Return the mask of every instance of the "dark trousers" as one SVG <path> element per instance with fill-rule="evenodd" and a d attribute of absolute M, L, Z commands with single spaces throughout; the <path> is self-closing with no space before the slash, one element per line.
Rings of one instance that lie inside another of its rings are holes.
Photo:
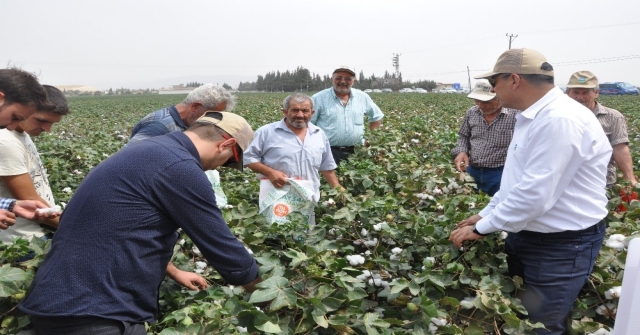
<path fill-rule="evenodd" d="M 70 316 L 62 317 L 52 317 L 30 316 L 31 322 L 37 335 L 146 335 L 146 332 L 144 323 L 131 323 L 97 317 L 74 317 Z"/>
<path fill-rule="evenodd" d="M 331 147 L 331 151 L 335 162 L 339 167 L 341 161 L 346 160 L 350 154 L 354 152 L 355 151 L 343 150 L 339 150 L 339 149 L 335 147 Z"/>
<path fill-rule="evenodd" d="M 469 166 L 465 170 L 473 177 L 478 189 L 483 191 L 489 195 L 489 196 L 493 196 L 500 188 L 500 184 L 503 171 L 504 167 L 488 168 L 484 168 Z"/>
<path fill-rule="evenodd" d="M 524 290 L 519 296 L 528 312 L 530 321 L 543 323 L 548 330 L 541 329 L 537 330 L 537 334 L 553 335 L 566 334 L 568 317 L 573 304 L 593 269 L 594 264 L 603 242 L 606 227 L 603 219 L 598 224 L 581 231 L 569 231 L 557 233 L 540 233 L 524 231 L 517 233 L 509 233 L 505 245 L 508 267 L 510 276 L 518 275 L 524 279 Z"/>

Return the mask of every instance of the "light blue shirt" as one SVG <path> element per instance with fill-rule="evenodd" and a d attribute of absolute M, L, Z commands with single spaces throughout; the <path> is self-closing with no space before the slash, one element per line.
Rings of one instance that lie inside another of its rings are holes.
<path fill-rule="evenodd" d="M 259 162 L 271 168 L 282 172 L 291 178 L 298 178 L 312 181 L 315 192 L 313 200 L 317 202 L 320 196 L 319 187 L 320 189 L 319 171 L 327 171 L 334 170 L 337 166 L 332 156 L 328 139 L 321 129 L 309 123 L 303 143 L 288 127 L 284 120 L 262 126 L 256 131 L 253 139 L 243 154 L 243 162 L 245 166 L 254 163 Z M 259 179 L 265 176 L 259 175 Z"/>
<path fill-rule="evenodd" d="M 321 91 L 313 95 L 315 112 L 309 121 L 321 128 L 329 139 L 331 146 L 352 146 L 357 144 L 361 144 L 364 137 L 364 114 L 367 114 L 369 122 L 374 122 L 382 119 L 384 115 L 380 109 L 367 94 L 359 90 L 352 88 L 349 100 L 346 106 L 344 106 L 332 87 Z"/>

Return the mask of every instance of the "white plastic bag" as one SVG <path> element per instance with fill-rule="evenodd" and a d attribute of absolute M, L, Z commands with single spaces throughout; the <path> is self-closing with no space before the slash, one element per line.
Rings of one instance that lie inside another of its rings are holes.
<path fill-rule="evenodd" d="M 226 207 L 228 203 L 227 198 L 222 188 L 220 180 L 219 172 L 216 170 L 206 170 L 205 173 L 208 179 L 211 184 L 216 197 L 216 203 L 218 208 L 222 209 Z"/>
<path fill-rule="evenodd" d="M 304 215 L 308 221 L 314 212 L 315 203 L 312 199 L 314 193 L 313 182 L 309 180 L 300 180 L 288 178 L 289 182 L 279 189 L 274 187 L 270 180 L 264 178 L 260 182 L 259 209 L 261 214 L 266 218 L 269 223 L 283 223 L 288 222 L 287 215 L 293 212 L 298 212 Z"/>

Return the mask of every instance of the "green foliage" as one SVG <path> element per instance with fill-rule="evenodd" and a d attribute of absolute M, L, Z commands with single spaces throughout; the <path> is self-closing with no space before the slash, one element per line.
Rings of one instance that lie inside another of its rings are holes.
<path fill-rule="evenodd" d="M 359 148 L 351 159 L 343 163 L 337 172 L 346 193 L 340 193 L 323 186 L 320 204 L 316 209 L 317 224 L 310 233 L 297 219 L 283 226 L 268 226 L 257 210 L 259 183 L 251 171 L 220 170 L 223 186 L 233 208 L 223 210 L 223 214 L 234 234 L 254 253 L 264 280 L 251 295 L 239 287 L 227 286 L 213 268 L 207 267 L 202 273 L 212 285 L 208 290 L 197 292 L 184 290 L 168 278 L 160 287 L 160 315 L 157 323 L 149 325 L 149 334 L 265 333 L 282 334 L 530 334 L 536 326 L 525 319 L 526 311 L 515 296 L 522 284 L 522 279 L 507 277 L 503 239 L 497 234 L 469 244 L 461 252 L 447 240 L 456 223 L 476 213 L 491 199 L 487 195 L 474 193 L 472 180 L 455 172 L 449 152 L 455 143 L 460 120 L 472 102 L 461 95 L 412 94 L 385 94 L 372 96 L 386 114 L 381 130 L 366 136 L 372 146 Z M 133 125 L 147 113 L 181 101 L 185 96 L 104 96 L 70 98 L 72 113 L 53 129 L 35 140 L 49 174 L 53 191 L 58 202 L 67 202 L 90 169 L 123 147 Z M 11 246 L 0 247 L 0 334 L 15 333 L 30 321 L 14 307 L 24 295 L 51 242 L 34 239 L 30 242 L 18 240 Z M 603 246 L 592 276 L 575 303 L 572 314 L 574 332 L 582 333 L 613 325 L 612 315 L 605 316 L 595 313 L 597 307 L 616 300 L 605 300 L 605 291 L 621 284 L 626 251 Z M 281 117 L 280 104 L 286 94 L 239 94 L 236 111 L 256 128 Z M 618 195 L 623 183 L 611 190 L 608 234 L 631 236 L 639 232 L 640 202 L 627 203 L 628 212 L 615 212 L 622 200 Z M 639 99 L 635 97 L 605 97 L 604 104 L 626 112 L 631 142 L 640 142 Z M 173 263 L 183 270 L 194 271 L 196 261 L 204 261 L 188 237 L 184 235 L 174 249 Z M 351 265 L 346 256 L 359 255 L 365 259 L 363 264 Z M 17 263 L 31 249 L 36 255 L 32 261 Z M 635 163 L 639 153 L 632 150 Z"/>

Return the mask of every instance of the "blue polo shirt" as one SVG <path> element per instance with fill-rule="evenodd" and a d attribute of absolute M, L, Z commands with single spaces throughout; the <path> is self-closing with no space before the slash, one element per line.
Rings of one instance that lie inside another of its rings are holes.
<path fill-rule="evenodd" d="M 166 134 L 175 131 L 183 131 L 187 128 L 180 116 L 175 106 L 170 106 L 154 112 L 147 115 L 136 124 L 132 130 L 128 144 L 134 143 L 145 139 Z"/>
<path fill-rule="evenodd" d="M 189 138 L 182 132 L 174 132 L 167 135 L 155 137 L 125 148 L 96 166 L 87 176 L 77 190 L 62 215 L 59 228 L 53 240 L 52 247 L 36 274 L 28 295 L 18 306 L 26 314 L 42 316 L 95 316 L 129 322 L 154 322 L 158 311 L 158 289 L 164 277 L 178 237 L 177 229 L 181 228 L 193 241 L 208 261 L 229 284 L 245 285 L 257 278 L 258 268 L 254 259 L 231 232 L 215 204 L 215 197 L 210 184 L 202 169 L 198 152 Z"/>
<path fill-rule="evenodd" d="M 364 116 L 366 113 L 369 122 L 374 122 L 382 119 L 384 115 L 380 109 L 367 94 L 359 90 L 352 88 L 349 100 L 346 106 L 343 106 L 332 87 L 321 91 L 313 95 L 314 108 L 315 112 L 309 121 L 322 129 L 328 138 L 331 146 L 350 146 L 361 144 L 364 136 Z"/>

